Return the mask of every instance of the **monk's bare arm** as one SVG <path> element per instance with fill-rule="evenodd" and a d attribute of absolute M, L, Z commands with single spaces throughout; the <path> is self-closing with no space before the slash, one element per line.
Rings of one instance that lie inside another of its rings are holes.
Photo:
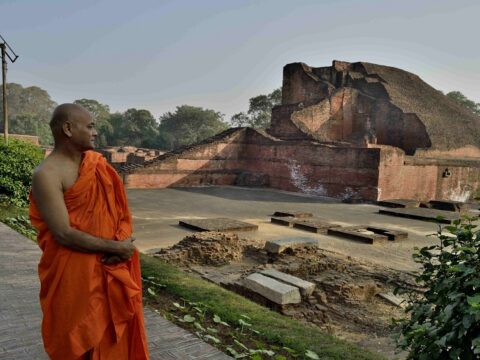
<path fill-rule="evenodd" d="M 129 258 L 132 255 L 135 248 L 130 241 L 114 241 L 102 239 L 91 235 L 71 227 L 67 209 L 64 201 L 62 185 L 60 179 L 51 172 L 46 169 L 36 170 L 33 176 L 32 189 L 32 193 L 42 218 L 47 224 L 55 239 L 59 244 L 77 251 L 96 253 L 107 253 L 116 255 L 124 260 Z"/>

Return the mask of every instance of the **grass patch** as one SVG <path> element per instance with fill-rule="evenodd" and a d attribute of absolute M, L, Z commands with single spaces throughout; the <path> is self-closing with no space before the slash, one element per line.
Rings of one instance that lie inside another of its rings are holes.
<path fill-rule="evenodd" d="M 0 222 L 4 223 L 16 231 L 32 240 L 36 240 L 37 233 L 35 229 L 31 226 L 28 213 L 29 212 L 28 208 L 22 208 L 7 204 L 0 203 Z"/>
<path fill-rule="evenodd" d="M 258 336 L 269 343 L 294 349 L 298 354 L 305 354 L 309 351 L 313 351 L 322 359 L 384 359 L 380 355 L 372 353 L 326 333 L 317 328 L 286 317 L 259 305 L 243 297 L 193 275 L 187 273 L 173 266 L 151 257 L 141 256 L 143 278 L 154 278 L 163 285 L 158 291 L 164 291 L 178 299 L 184 299 L 188 302 L 201 303 L 210 315 L 216 314 L 224 321 L 231 324 L 237 323 L 242 316 L 247 316 L 251 325 L 259 332 Z"/>

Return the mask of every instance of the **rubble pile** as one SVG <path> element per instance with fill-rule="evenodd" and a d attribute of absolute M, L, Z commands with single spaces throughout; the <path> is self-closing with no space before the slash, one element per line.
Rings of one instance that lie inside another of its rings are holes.
<path fill-rule="evenodd" d="M 207 232 L 199 232 L 186 237 L 177 244 L 169 248 L 160 250 L 154 256 L 162 259 L 167 262 L 185 266 L 192 265 L 215 266 L 228 265 L 230 262 L 241 261 L 246 250 L 257 245 L 257 241 L 253 240 L 241 239 L 235 233 Z"/>

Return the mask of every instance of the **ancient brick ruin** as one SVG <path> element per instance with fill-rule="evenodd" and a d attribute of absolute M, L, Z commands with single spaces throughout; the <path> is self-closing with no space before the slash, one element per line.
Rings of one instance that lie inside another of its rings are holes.
<path fill-rule="evenodd" d="M 219 185 L 263 186 L 346 200 L 377 200 L 401 198 L 422 200 L 441 199 L 464 201 L 478 195 L 480 180 L 480 118 L 462 108 L 450 99 L 421 80 L 418 76 L 399 69 L 361 62 L 353 63 L 334 61 L 331 67 L 312 68 L 302 63 L 288 64 L 284 69 L 282 104 L 273 109 L 271 126 L 266 132 L 247 128 L 233 128 L 203 142 L 152 158 L 121 169 L 124 182 L 128 188 L 157 188 L 181 186 Z"/>
<path fill-rule="evenodd" d="M 157 150 L 151 149 L 137 148 L 133 146 L 124 146 L 120 147 L 119 146 L 115 147 L 110 147 L 97 150 L 99 152 L 119 171 L 122 167 L 126 168 L 130 165 L 141 165 L 151 160 L 156 158 L 165 152 Z"/>

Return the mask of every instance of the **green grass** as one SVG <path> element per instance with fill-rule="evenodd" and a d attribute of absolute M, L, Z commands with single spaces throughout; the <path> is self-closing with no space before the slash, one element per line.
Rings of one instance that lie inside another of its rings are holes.
<path fill-rule="evenodd" d="M 18 215 L 28 216 L 28 208 L 21 208 L 11 205 L 4 204 L 0 203 L 0 222 L 4 222 L 6 218 L 20 216 Z"/>
<path fill-rule="evenodd" d="M 0 204 L 0 222 L 4 223 L 21 234 L 35 241 L 37 234 L 36 230 L 31 226 L 28 213 L 28 208 L 20 208 L 12 205 Z"/>
<path fill-rule="evenodd" d="M 236 322 L 241 315 L 247 315 L 255 329 L 260 331 L 262 337 L 269 342 L 291 348 L 303 354 L 308 350 L 312 350 L 319 355 L 321 359 L 340 359 L 344 360 L 351 359 L 385 359 L 381 356 L 370 352 L 326 333 L 317 328 L 289 318 L 259 305 L 243 297 L 193 275 L 187 273 L 173 266 L 154 258 L 143 255 L 141 259 L 143 277 L 155 276 L 166 287 L 162 290 L 176 297 L 185 299 L 191 302 L 201 302 L 209 312 L 219 315 L 222 319 L 228 322 Z"/>

